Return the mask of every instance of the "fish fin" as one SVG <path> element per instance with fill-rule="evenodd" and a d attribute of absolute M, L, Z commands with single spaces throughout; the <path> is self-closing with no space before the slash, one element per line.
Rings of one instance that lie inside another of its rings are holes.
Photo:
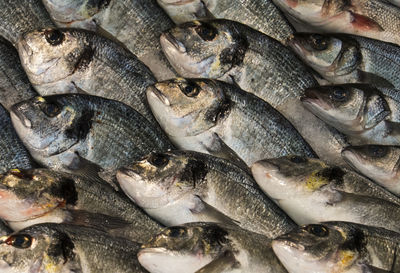
<path fill-rule="evenodd" d="M 201 0 L 200 3 L 200 4 L 202 7 L 197 11 L 193 14 L 199 19 L 217 19 L 211 12 L 208 8 L 206 4 L 205 4 L 203 0 Z"/>
<path fill-rule="evenodd" d="M 233 85 L 242 90 L 241 88 L 235 79 L 233 75 L 229 75 L 231 82 Z"/>
<path fill-rule="evenodd" d="M 381 87 L 394 88 L 394 86 L 392 83 L 385 79 L 375 74 L 359 70 L 357 71 L 359 78 L 359 80 L 364 83 L 367 83 L 372 84 L 376 86 Z"/>
<path fill-rule="evenodd" d="M 75 82 L 72 81 L 72 83 L 74 87 L 77 91 L 78 95 L 79 94 L 89 95 L 89 93 L 82 89 L 78 86 L 77 86 Z"/>
<path fill-rule="evenodd" d="M 351 16 L 351 23 L 354 28 L 361 31 L 378 31 L 380 32 L 385 30 L 377 23 L 377 22 L 370 18 L 363 15 L 359 14 L 349 11 Z"/>
<path fill-rule="evenodd" d="M 211 262 L 195 272 L 196 273 L 216 273 L 231 272 L 233 268 L 237 268 L 241 265 L 240 264 L 236 259 L 232 251 L 224 251 L 223 253 L 218 256 L 212 261 Z"/>
<path fill-rule="evenodd" d="M 250 170 L 246 163 L 237 155 L 235 151 L 234 151 L 221 139 L 217 133 L 213 133 L 212 138 L 212 142 L 211 146 L 208 146 L 204 145 L 204 147 L 207 151 L 209 153 L 217 157 L 223 158 L 228 160 L 234 163 L 238 166 L 242 168 L 247 171 L 251 171 Z"/>
<path fill-rule="evenodd" d="M 219 223 L 223 223 L 229 225 L 237 226 L 241 223 L 240 222 L 233 219 L 218 210 L 201 199 L 201 197 L 195 194 L 194 199 L 194 203 L 192 208 L 190 208 L 190 211 L 194 214 L 205 220 L 210 220 L 210 218 Z"/>
<path fill-rule="evenodd" d="M 70 217 L 69 223 L 76 225 L 85 226 L 94 228 L 105 231 L 127 227 L 130 223 L 119 217 L 106 215 L 99 213 L 93 213 L 83 210 L 68 210 Z"/>
<path fill-rule="evenodd" d="M 361 267 L 362 271 L 360 272 L 365 273 L 394 273 L 394 271 L 390 270 L 390 271 L 378 268 L 370 265 L 362 264 Z"/>

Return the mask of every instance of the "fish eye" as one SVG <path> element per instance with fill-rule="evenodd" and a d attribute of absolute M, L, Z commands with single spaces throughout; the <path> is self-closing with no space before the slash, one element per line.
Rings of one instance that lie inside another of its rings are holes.
<path fill-rule="evenodd" d="M 201 25 L 196 27 L 195 29 L 198 35 L 205 41 L 210 41 L 214 39 L 218 33 L 218 30 L 212 26 L 208 24 L 202 23 Z"/>
<path fill-rule="evenodd" d="M 327 228 L 321 225 L 308 225 L 306 228 L 307 232 L 308 232 L 318 237 L 325 237 L 329 235 L 329 232 Z"/>
<path fill-rule="evenodd" d="M 328 48 L 328 44 L 327 40 L 324 36 L 315 34 L 310 37 L 310 43 L 313 49 L 318 50 L 325 50 Z"/>
<path fill-rule="evenodd" d="M 331 99 L 335 101 L 342 102 L 346 101 L 348 97 L 348 93 L 344 88 L 336 87 L 333 91 L 331 95 L 330 96 Z"/>
<path fill-rule="evenodd" d="M 186 234 L 186 229 L 179 227 L 172 227 L 168 229 L 166 233 L 167 236 L 176 238 L 182 236 Z"/>
<path fill-rule="evenodd" d="M 41 110 L 49 117 L 53 117 L 57 116 L 60 112 L 60 108 L 57 104 L 53 103 L 46 103 L 41 105 Z"/>
<path fill-rule="evenodd" d="M 200 90 L 198 86 L 194 84 L 189 84 L 181 88 L 182 92 L 188 97 L 195 97 L 199 94 Z"/>
<path fill-rule="evenodd" d="M 387 154 L 388 150 L 386 146 L 378 145 L 372 145 L 368 147 L 369 153 L 372 157 L 376 158 L 380 158 L 385 156 Z"/>
<path fill-rule="evenodd" d="M 157 154 L 152 154 L 148 159 L 149 163 L 156 167 L 157 167 L 161 168 L 166 166 L 168 164 L 169 160 L 168 156 L 164 155 L 165 154 L 161 154 L 155 153 Z"/>
<path fill-rule="evenodd" d="M 307 160 L 305 158 L 298 156 L 295 155 L 290 157 L 290 161 L 294 163 L 305 163 Z"/>
<path fill-rule="evenodd" d="M 19 234 L 17 235 L 13 235 L 8 238 L 5 243 L 14 247 L 23 249 L 28 248 L 31 246 L 32 242 L 32 237 L 28 235 Z"/>
<path fill-rule="evenodd" d="M 44 32 L 46 40 L 50 45 L 54 46 L 58 45 L 62 43 L 64 39 L 64 34 L 60 31 L 56 29 L 52 30 L 48 30 Z"/>
<path fill-rule="evenodd" d="M 10 174 L 16 177 L 23 179 L 27 179 L 32 180 L 33 178 L 33 176 L 22 170 L 16 169 L 12 169 L 11 171 L 10 169 Z"/>

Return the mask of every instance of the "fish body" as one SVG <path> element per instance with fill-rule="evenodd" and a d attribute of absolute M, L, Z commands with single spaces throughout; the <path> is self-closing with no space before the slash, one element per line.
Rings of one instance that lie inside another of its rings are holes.
<path fill-rule="evenodd" d="M 400 79 L 399 75 L 400 67 L 400 48 L 398 45 L 387 43 L 381 41 L 353 35 L 333 34 L 297 33 L 289 43 L 291 47 L 305 63 L 311 67 L 323 77 L 332 83 L 336 84 L 351 83 L 367 83 L 379 86 L 396 88 L 400 88 Z"/>
<path fill-rule="evenodd" d="M 155 83 L 155 79 L 148 67 L 139 60 L 136 56 L 113 41 L 89 31 L 74 29 L 46 29 L 31 32 L 24 35 L 17 45 L 22 65 L 35 89 L 43 96 L 56 94 L 77 93 L 90 94 L 120 101 L 130 106 L 145 116 L 148 120 L 154 121 L 146 102 L 145 91 L 148 85 Z"/>
<path fill-rule="evenodd" d="M 14 169 L 1 176 L 1 193 L 3 197 L 0 203 L 1 209 L 1 218 L 5 219 L 14 230 L 19 230 L 35 224 L 48 222 L 73 224 L 81 226 L 87 226 L 106 231 L 115 236 L 127 238 L 136 242 L 144 242 L 157 232 L 161 230 L 161 226 L 149 217 L 126 197 L 116 191 L 104 181 L 99 181 L 65 173 L 57 172 L 47 169 L 36 169 L 24 170 Z"/>
<path fill-rule="evenodd" d="M 87 166 L 98 167 L 103 170 L 112 172 L 120 167 L 153 151 L 165 151 L 172 147 L 166 136 L 158 127 L 154 126 L 136 111 L 120 102 L 93 96 L 77 94 L 67 94 L 35 98 L 15 105 L 11 113 L 13 124 L 22 141 L 35 159 L 43 165 L 52 169 L 69 171 L 87 169 Z"/>
<path fill-rule="evenodd" d="M 31 85 L 27 77 L 25 72 L 22 67 L 19 58 L 18 53 L 11 43 L 4 39 L 0 37 L 0 102 L 8 111 L 12 105 L 18 102 L 37 96 L 36 92 Z"/>
<path fill-rule="evenodd" d="M 315 159 L 310 159 L 293 156 L 266 160 L 255 163 L 252 167 L 252 173 L 262 190 L 282 208 L 297 223 L 301 225 L 326 221 L 345 221 L 386 228 L 399 232 L 398 224 L 399 198 L 362 176 L 342 168 L 328 166 L 322 161 Z"/>
<path fill-rule="evenodd" d="M 275 253 L 290 273 L 300 272 L 321 273 L 330 273 L 334 272 L 347 273 L 383 273 L 398 272 L 400 269 L 399 254 L 398 250 L 400 239 L 399 234 L 382 228 L 378 228 L 346 222 L 325 222 L 320 224 L 313 224 L 301 227 L 293 232 L 284 235 L 273 241 L 272 245 Z"/>
<path fill-rule="evenodd" d="M 10 118 L 10 114 L 0 105 L 0 124 L 1 128 L 0 133 L 0 174 L 14 168 L 30 168 L 35 165 L 29 153 L 19 138 L 13 126 Z"/>
<path fill-rule="evenodd" d="M 349 142 L 356 144 L 377 144 L 396 145 L 400 144 L 399 130 L 400 112 L 400 95 L 399 91 L 395 89 L 375 87 L 367 85 L 355 84 L 348 84 L 344 85 L 330 85 L 307 89 L 302 100 L 306 108 L 317 116 L 349 137 Z"/>
<path fill-rule="evenodd" d="M 363 36 L 391 43 L 400 44 L 400 38 L 397 31 L 400 27 L 400 9 L 385 0 L 338 0 L 334 1 L 326 0 L 273 0 L 284 12 L 297 21 L 307 25 L 311 25 L 318 32 L 328 32 L 345 33 Z"/>
<path fill-rule="evenodd" d="M 185 22 L 202 19 L 211 19 L 218 18 L 236 21 L 249 26 L 283 43 L 293 34 L 294 30 L 281 11 L 276 7 L 272 1 L 268 0 L 242 1 L 216 0 L 208 0 L 202 1 L 198 0 L 184 1 L 179 1 L 157 0 L 160 5 L 169 15 L 176 24 L 180 24 Z"/>
<path fill-rule="evenodd" d="M 183 223 L 205 221 L 231 224 L 273 238 L 280 234 L 292 229 L 295 225 L 292 220 L 261 192 L 252 178 L 247 172 L 226 160 L 195 152 L 175 151 L 173 152 L 151 154 L 142 160 L 120 169 L 117 173 L 117 179 L 122 189 L 132 200 L 146 211 L 150 216 L 167 226 L 183 224 Z"/>
<path fill-rule="evenodd" d="M 178 79 L 158 83 L 148 88 L 147 95 L 149 104 L 158 122 L 169 137 L 182 150 L 193 150 L 226 158 L 232 160 L 232 152 L 249 165 L 260 159 L 292 154 L 315 156 L 314 152 L 297 131 L 280 113 L 267 103 L 252 94 L 245 92 L 236 86 L 224 82 L 206 79 Z"/>
<path fill-rule="evenodd" d="M 146 65 L 150 68 L 158 80 L 164 80 L 174 77 L 175 73 L 162 53 L 159 41 L 159 37 L 163 31 L 174 26 L 173 22 L 169 19 L 167 15 L 157 4 L 155 0 L 103 1 L 49 0 L 44 0 L 43 2 L 57 26 L 65 28 L 78 28 L 91 30 L 106 35 L 111 36 L 121 42 Z"/>
<path fill-rule="evenodd" d="M 287 272 L 273 253 L 271 246 L 271 239 L 256 233 L 238 228 L 221 224 L 201 222 L 166 228 L 143 245 L 138 254 L 138 259 L 142 266 L 151 272 L 165 273 L 174 272 L 194 272 L 255 272 L 282 273 Z"/>
<path fill-rule="evenodd" d="M 242 89 L 259 97 L 269 103 L 287 118 L 310 145 L 319 156 L 331 162 L 343 164 L 339 154 L 346 142 L 343 136 L 313 116 L 305 109 L 299 100 L 306 88 L 318 85 L 311 73 L 293 53 L 290 49 L 273 39 L 249 27 L 236 22 L 221 19 L 189 22 L 174 28 L 164 33 L 160 38 L 163 49 L 167 57 L 176 70 L 181 76 L 189 78 L 206 78 L 223 80 L 237 85 Z"/>
<path fill-rule="evenodd" d="M 91 228 L 60 224 L 40 224 L 25 229 L 7 236 L 1 237 L 0 252 L 0 269 L 4 272 L 18 272 L 22 273 L 41 272 L 45 273 L 62 272 L 71 272 L 94 273 L 108 272 L 125 273 L 144 273 L 147 271 L 141 267 L 136 257 L 140 244 L 124 239 L 110 236 L 109 234 Z"/>

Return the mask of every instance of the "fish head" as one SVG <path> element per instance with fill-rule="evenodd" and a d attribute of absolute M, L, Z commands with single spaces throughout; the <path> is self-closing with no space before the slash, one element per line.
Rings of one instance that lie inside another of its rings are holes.
<path fill-rule="evenodd" d="M 10 114 L 13 125 L 20 138 L 28 149 L 33 153 L 38 151 L 51 156 L 65 151 L 74 145 L 78 143 L 79 139 L 78 135 L 82 135 L 77 131 L 83 129 L 79 122 L 81 116 L 78 107 L 65 101 L 61 96 L 50 96 L 48 97 L 36 97 L 32 99 L 15 104 L 12 108 Z"/>
<path fill-rule="evenodd" d="M 184 77 L 201 78 L 211 78 L 215 79 L 221 77 L 233 68 L 241 64 L 245 56 L 248 46 L 247 38 L 241 34 L 234 24 L 223 20 L 213 20 L 211 21 L 194 21 L 183 24 L 164 32 L 160 38 L 162 48 L 167 58 L 178 73 Z"/>
<path fill-rule="evenodd" d="M 272 246 L 275 253 L 289 272 L 309 272 L 313 273 L 322 272 L 342 272 L 351 267 L 359 256 L 357 246 L 352 242 L 357 240 L 357 237 L 347 232 L 346 230 L 323 223 L 321 224 L 313 224 L 301 227 L 287 234 L 280 236 L 273 241 Z"/>
<path fill-rule="evenodd" d="M 315 87 L 305 90 L 304 96 L 301 99 L 304 106 L 314 114 L 332 126 L 345 133 L 358 132 L 364 130 L 366 119 L 364 116 L 364 111 L 367 94 L 364 90 L 350 85 L 339 85 L 335 86 L 327 86 Z"/>
<path fill-rule="evenodd" d="M 357 45 L 351 39 L 339 38 L 336 36 L 331 36 L 320 34 L 300 33 L 296 33 L 293 38 L 289 41 L 289 45 L 302 60 L 316 71 L 326 78 L 342 76 L 347 75 L 354 71 L 361 61 L 361 56 Z"/>
<path fill-rule="evenodd" d="M 151 272 L 157 272 L 156 268 L 164 268 L 163 272 L 195 272 L 213 260 L 224 251 L 229 243 L 228 234 L 226 230 L 215 224 L 203 223 L 192 223 L 180 226 L 176 226 L 165 228 L 162 232 L 155 236 L 142 246 L 142 250 L 138 254 L 139 261 L 145 268 Z M 182 271 L 177 271 L 176 263 Z"/>
<path fill-rule="evenodd" d="M 21 62 L 31 82 L 36 85 L 60 81 L 72 75 L 78 71 L 83 59 L 88 55 L 87 45 L 85 45 L 83 39 L 73 35 L 73 31 L 53 29 L 46 29 L 31 32 L 24 35 L 18 42 L 18 51 L 20 55 Z"/>
<path fill-rule="evenodd" d="M 218 4 L 216 0 L 158 0 L 159 5 L 167 12 L 170 17 L 177 25 L 182 23 L 199 19 L 204 19 L 213 17 L 210 11 L 214 10 L 216 5 Z"/>
<path fill-rule="evenodd" d="M 205 164 L 200 161 L 190 158 L 182 153 L 174 152 L 168 152 L 164 153 L 151 153 L 142 160 L 120 169 L 117 173 L 117 179 L 123 190 L 130 198 L 140 206 L 144 208 L 160 208 L 181 199 L 185 195 L 193 192 L 196 187 L 196 180 L 202 178 L 205 174 Z"/>
<path fill-rule="evenodd" d="M 22 273 L 51 272 L 71 272 L 62 270 L 77 269 L 74 259 L 75 255 L 73 251 L 74 246 L 71 240 L 66 234 L 47 229 L 39 225 L 36 227 L 28 228 L 12 234 L 0 237 L 0 272 L 13 273 L 17 272 Z"/>
<path fill-rule="evenodd" d="M 74 186 L 74 182 L 69 179 L 64 178 L 58 175 L 54 172 L 47 169 L 33 169 L 27 170 L 13 169 L 0 176 L 0 217 L 8 221 L 23 221 L 42 216 L 51 211 L 64 206 L 68 203 L 76 201 L 76 192 Z"/>
<path fill-rule="evenodd" d="M 303 21 L 313 22 L 320 21 L 322 17 L 322 13 L 324 9 L 324 4 L 329 1 L 323 0 L 275 0 L 274 2 L 285 11 L 290 15 Z"/>
<path fill-rule="evenodd" d="M 345 148 L 342 152 L 343 158 L 352 166 L 363 174 L 377 182 L 386 188 L 390 189 L 399 188 L 398 182 L 400 178 L 400 148 L 396 146 L 370 145 L 365 145 L 361 146 L 352 146 Z"/>
<path fill-rule="evenodd" d="M 323 161 L 318 159 L 295 156 L 292 155 L 278 158 L 261 160 L 253 164 L 251 169 L 254 177 L 260 187 L 273 199 L 279 202 L 280 201 L 312 197 L 315 202 L 320 201 L 325 203 L 327 198 L 332 198 L 331 194 L 334 194 L 330 190 L 326 190 L 334 179 L 335 175 L 339 175 L 340 169 L 328 167 Z"/>
<path fill-rule="evenodd" d="M 229 102 L 220 86 L 211 80 L 201 79 L 186 79 L 178 78 L 178 79 L 161 82 L 149 87 L 147 91 L 148 102 L 155 117 L 165 131 L 172 136 L 193 136 L 201 133 L 215 126 L 225 113 L 229 106 Z"/>

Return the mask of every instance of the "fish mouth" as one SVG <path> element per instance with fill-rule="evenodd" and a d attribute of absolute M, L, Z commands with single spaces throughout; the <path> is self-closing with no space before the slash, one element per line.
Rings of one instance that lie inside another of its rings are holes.
<path fill-rule="evenodd" d="M 176 6 L 180 6 L 188 4 L 194 2 L 193 0 L 185 0 L 171 1 L 167 1 L 163 0 L 165 1 L 160 1 L 162 2 L 166 5 Z"/>
<path fill-rule="evenodd" d="M 157 87 L 153 86 L 149 86 L 146 91 L 148 96 L 152 96 L 155 97 L 165 105 L 168 106 L 170 106 L 170 101 L 168 99 Z"/>
<path fill-rule="evenodd" d="M 30 120 L 26 117 L 17 109 L 16 105 L 15 105 L 11 107 L 10 111 L 10 115 L 13 125 L 16 126 L 15 124 L 16 120 L 18 122 L 26 128 L 30 129 L 32 128 L 32 124 Z"/>
<path fill-rule="evenodd" d="M 273 244 L 275 245 L 279 245 L 283 247 L 288 247 L 293 248 L 300 251 L 304 251 L 305 250 L 305 246 L 301 244 L 295 243 L 294 241 L 290 239 L 289 235 L 283 235 L 273 240 Z"/>
<path fill-rule="evenodd" d="M 318 95 L 318 92 L 313 89 L 306 89 L 304 95 L 300 99 L 303 104 L 307 107 L 308 105 L 308 108 L 320 108 L 326 111 L 332 109 L 332 106 L 330 105 L 325 101 Z"/>
<path fill-rule="evenodd" d="M 181 53 L 186 53 L 186 48 L 183 44 L 183 43 L 179 41 L 168 31 L 161 34 L 160 39 L 161 44 L 165 46 L 166 47 L 171 48 L 171 46 Z"/>

